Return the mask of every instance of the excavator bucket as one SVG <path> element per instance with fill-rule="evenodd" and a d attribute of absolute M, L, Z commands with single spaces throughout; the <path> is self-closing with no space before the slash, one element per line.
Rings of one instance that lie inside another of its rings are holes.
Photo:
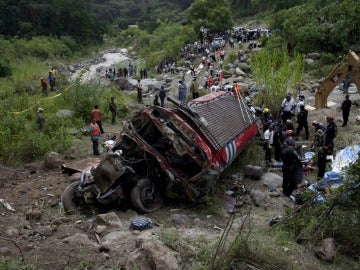
<path fill-rule="evenodd" d="M 327 106 L 327 99 L 330 94 L 335 87 L 344 79 L 349 75 L 351 76 L 353 80 L 357 87 L 358 91 L 360 91 L 360 62 L 359 58 L 356 53 L 350 50 L 347 56 L 347 62 L 343 63 L 338 63 L 335 67 L 325 79 L 324 81 L 317 90 L 315 94 L 315 105 L 316 109 L 323 108 Z"/>

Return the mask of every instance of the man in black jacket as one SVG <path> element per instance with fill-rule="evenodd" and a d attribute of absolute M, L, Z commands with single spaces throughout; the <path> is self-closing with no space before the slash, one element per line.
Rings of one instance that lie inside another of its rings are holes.
<path fill-rule="evenodd" d="M 345 95 L 345 99 L 342 103 L 341 108 L 343 116 L 343 122 L 342 127 L 345 127 L 347 124 L 349 116 L 350 109 L 352 104 L 351 100 L 349 99 L 349 95 Z"/>
<path fill-rule="evenodd" d="M 283 193 L 288 197 L 290 197 L 297 186 L 296 178 L 297 166 L 302 163 L 299 159 L 292 146 L 287 144 L 284 144 L 282 149 L 281 152 L 281 158 L 283 162 L 282 170 L 283 172 L 283 183 L 282 185 L 283 189 Z"/>
<path fill-rule="evenodd" d="M 297 116 L 297 120 L 298 126 L 296 132 L 296 136 L 297 138 L 304 127 L 305 130 L 305 138 L 307 141 L 309 137 L 308 120 L 308 112 L 305 108 L 304 105 L 300 105 L 300 111 Z"/>

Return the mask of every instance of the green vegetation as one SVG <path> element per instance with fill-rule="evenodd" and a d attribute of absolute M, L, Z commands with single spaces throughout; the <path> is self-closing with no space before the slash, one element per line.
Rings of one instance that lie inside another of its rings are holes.
<path fill-rule="evenodd" d="M 319 240 L 330 237 L 334 238 L 338 246 L 338 251 L 351 257 L 359 259 L 358 251 L 360 248 L 360 215 L 359 211 L 360 207 L 360 178 L 359 174 L 360 166 L 360 159 L 350 165 L 346 171 L 345 179 L 348 179 L 338 189 L 332 189 L 330 193 L 320 195 L 325 197 L 325 202 L 321 203 L 314 199 L 317 195 L 309 191 L 303 196 L 304 204 L 300 210 L 293 217 L 286 220 L 282 226 L 292 233 L 295 239 L 299 242 L 305 242 L 315 243 Z"/>
<path fill-rule="evenodd" d="M 295 54 L 293 62 L 290 62 L 288 54 L 285 48 L 281 50 L 269 49 L 270 50 L 265 49 L 252 56 L 251 62 L 252 64 L 252 69 L 257 85 L 262 87 L 263 94 L 257 96 L 257 103 L 270 109 L 274 116 L 278 116 L 281 105 L 282 99 L 286 94 L 288 92 L 294 92 L 298 83 L 302 79 L 304 68 L 304 60 L 300 54 Z"/>

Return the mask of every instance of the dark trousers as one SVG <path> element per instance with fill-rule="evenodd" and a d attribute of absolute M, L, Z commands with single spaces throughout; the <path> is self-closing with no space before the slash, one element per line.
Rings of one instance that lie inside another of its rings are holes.
<path fill-rule="evenodd" d="M 265 153 L 265 160 L 267 161 L 271 161 L 271 159 L 272 151 L 270 146 L 266 144 L 264 147 Z"/>
<path fill-rule="evenodd" d="M 112 111 L 111 114 L 112 114 L 111 123 L 111 124 L 115 124 L 116 115 L 116 111 Z"/>
<path fill-rule="evenodd" d="M 286 120 L 291 119 L 292 115 L 293 114 L 289 111 L 283 111 L 282 113 L 282 117 L 281 115 L 283 123 L 286 123 Z"/>
<path fill-rule="evenodd" d="M 351 111 L 343 110 L 343 126 L 346 126 L 348 121 L 349 116 L 349 112 Z"/>
<path fill-rule="evenodd" d="M 303 128 L 305 129 L 305 137 L 307 141 L 309 136 L 309 131 L 307 123 L 305 124 L 303 124 L 299 123 L 296 131 L 296 136 L 298 137 Z"/>
<path fill-rule="evenodd" d="M 296 183 L 295 171 L 294 168 L 286 167 L 288 166 L 283 166 L 283 185 L 282 183 L 283 192 L 288 198 L 296 188 L 297 184 Z"/>
<path fill-rule="evenodd" d="M 191 95 L 193 95 L 193 99 L 195 99 L 199 97 L 199 93 L 197 92 L 196 92 Z"/>
<path fill-rule="evenodd" d="M 281 161 L 281 145 L 277 143 L 273 145 L 274 147 L 274 157 L 276 161 Z"/>
<path fill-rule="evenodd" d="M 96 155 L 100 155 L 98 147 L 99 145 L 99 139 L 96 139 L 92 138 L 93 150 L 93 154 Z"/>

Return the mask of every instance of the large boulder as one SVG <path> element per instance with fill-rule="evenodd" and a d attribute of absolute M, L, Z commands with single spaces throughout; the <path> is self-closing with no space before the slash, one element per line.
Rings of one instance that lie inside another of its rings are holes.
<path fill-rule="evenodd" d="M 58 168 L 65 162 L 63 157 L 59 153 L 53 152 L 48 152 L 50 153 L 46 154 L 44 161 L 44 164 L 45 168 L 50 169 L 56 169 Z"/>
<path fill-rule="evenodd" d="M 266 172 L 268 173 L 263 174 L 261 178 L 261 182 L 269 189 L 274 189 L 278 188 L 282 186 L 282 181 L 283 181 L 281 176 L 275 173 L 270 172 Z"/>
<path fill-rule="evenodd" d="M 122 77 L 118 77 L 116 78 L 111 82 L 120 90 L 124 90 L 128 91 L 133 90 L 133 87 L 126 78 Z"/>
<path fill-rule="evenodd" d="M 335 240 L 332 238 L 324 238 L 314 249 L 315 255 L 320 259 L 327 262 L 332 262 L 335 256 L 336 252 Z"/>
<path fill-rule="evenodd" d="M 150 241 L 152 240 L 142 243 L 141 247 L 137 249 L 129 255 L 127 260 L 126 269 L 131 270 L 139 269 L 144 270 L 176 270 L 180 269 L 179 262 L 178 263 L 179 254 L 165 246 L 162 242 L 158 241 Z"/>

